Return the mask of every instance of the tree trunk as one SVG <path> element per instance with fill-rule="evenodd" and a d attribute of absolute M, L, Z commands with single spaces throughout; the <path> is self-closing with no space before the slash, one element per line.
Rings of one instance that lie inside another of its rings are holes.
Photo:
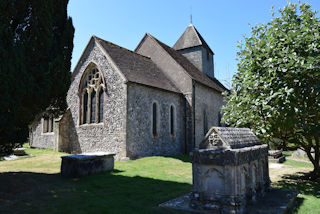
<path fill-rule="evenodd" d="M 313 166 L 314 164 L 314 169 L 312 173 L 311 174 L 311 179 L 314 180 L 320 178 L 320 163 L 319 161 L 320 157 L 319 138 L 315 137 L 314 138 L 315 142 L 314 151 L 315 155 L 314 160 Z"/>
<path fill-rule="evenodd" d="M 312 163 L 314 168 L 312 172 L 308 175 L 308 178 L 311 180 L 315 180 L 319 178 L 320 178 L 320 165 L 319 160 L 320 156 L 319 149 L 319 141 L 316 137 L 315 140 L 315 146 L 309 146 L 311 147 L 305 148 L 305 151 L 309 159 Z M 311 149 L 314 148 L 314 150 L 315 156 L 313 157 L 311 153 Z M 311 138 L 310 142 L 308 138 L 309 144 L 309 145 L 311 144 L 312 145 L 312 140 Z"/>

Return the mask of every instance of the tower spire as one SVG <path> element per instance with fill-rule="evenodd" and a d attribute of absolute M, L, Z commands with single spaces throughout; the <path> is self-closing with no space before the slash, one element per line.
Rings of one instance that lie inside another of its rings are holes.
<path fill-rule="evenodd" d="M 190 23 L 192 26 L 192 12 L 190 15 Z"/>

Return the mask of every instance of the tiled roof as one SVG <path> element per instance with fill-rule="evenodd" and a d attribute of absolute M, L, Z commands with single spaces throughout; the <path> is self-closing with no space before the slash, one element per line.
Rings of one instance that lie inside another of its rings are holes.
<path fill-rule="evenodd" d="M 157 67 L 150 58 L 144 56 L 109 42 L 95 36 L 95 38 L 107 53 L 112 59 L 121 72 L 125 77 L 128 81 L 142 84 L 175 92 L 180 93 L 179 89 L 167 78 L 160 68 Z"/>
<path fill-rule="evenodd" d="M 194 26 L 195 25 L 190 24 L 181 36 L 174 45 L 173 48 L 173 49 L 178 50 L 184 49 L 192 47 L 202 46 L 208 50 L 213 54 L 213 52 L 200 34 Z"/>
<path fill-rule="evenodd" d="M 179 65 L 183 67 L 186 72 L 191 76 L 191 78 L 205 85 L 218 91 L 218 92 L 222 92 L 228 90 L 215 78 L 210 78 L 202 72 L 197 69 L 189 60 L 177 51 L 158 40 L 152 36 L 153 35 L 147 34 L 152 38 L 170 55 Z"/>

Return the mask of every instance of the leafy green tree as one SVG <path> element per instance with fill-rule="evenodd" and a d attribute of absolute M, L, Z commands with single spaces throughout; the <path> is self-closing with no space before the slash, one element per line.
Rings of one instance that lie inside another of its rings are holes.
<path fill-rule="evenodd" d="M 35 0 L 0 0 L 0 7 L 0 89 L 1 93 L 0 97 L 0 155 L 9 154 L 13 148 L 27 141 L 28 133 L 28 127 L 36 116 L 50 107 L 53 113 L 57 114 L 65 109 L 66 105 L 65 97 L 70 83 L 70 74 L 71 58 L 73 47 L 73 40 L 74 30 L 71 18 L 67 16 L 67 8 L 68 0 L 49 0 L 45 1 Z"/>
<path fill-rule="evenodd" d="M 273 18 L 270 22 L 252 27 L 252 32 L 250 36 L 244 38 L 244 42 L 239 44 L 238 61 L 238 73 L 234 76 L 232 88 L 226 98 L 227 103 L 223 110 L 224 114 L 223 121 L 231 126 L 252 128 L 265 143 L 278 143 L 295 145 L 305 151 L 314 166 L 314 170 L 310 174 L 311 178 L 320 177 L 319 155 L 320 145 L 320 42 L 320 22 L 316 12 L 311 10 L 311 5 L 301 3 L 299 5 L 290 3 L 283 9 L 279 10 L 279 16 L 275 17 L 273 12 Z M 313 157 L 311 151 L 316 151 Z"/>

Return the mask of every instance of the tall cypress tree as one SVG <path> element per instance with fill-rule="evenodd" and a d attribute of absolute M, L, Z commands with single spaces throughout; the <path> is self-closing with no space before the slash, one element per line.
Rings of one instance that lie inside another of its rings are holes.
<path fill-rule="evenodd" d="M 74 30 L 71 18 L 67 16 L 67 8 L 68 0 L 49 0 L 45 1 L 35 0 L 1 0 L 0 5 L 0 96 L 0 155 L 7 154 L 11 152 L 14 147 L 27 141 L 28 133 L 28 127 L 35 117 L 49 108 L 54 113 L 58 114 L 65 110 L 66 106 L 65 97 L 70 84 L 70 74 L 71 58 L 73 47 L 73 40 Z"/>

